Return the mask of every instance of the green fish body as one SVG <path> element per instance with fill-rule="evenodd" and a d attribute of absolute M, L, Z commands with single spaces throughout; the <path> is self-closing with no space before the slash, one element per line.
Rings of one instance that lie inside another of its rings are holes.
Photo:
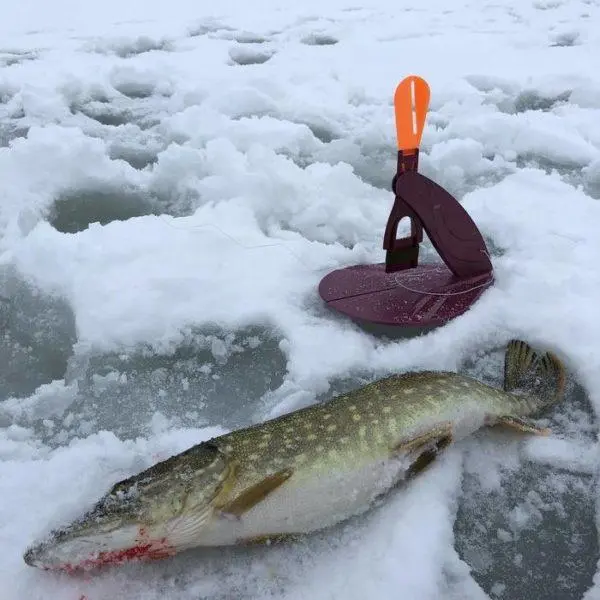
<path fill-rule="evenodd" d="M 327 403 L 309 407 L 254 426 L 223 435 L 193 447 L 115 485 L 88 514 L 25 553 L 26 563 L 49 568 L 82 568 L 115 563 L 135 558 L 160 558 L 191 547 L 229 545 L 321 530 L 367 510 L 375 500 L 403 479 L 422 470 L 444 448 L 485 426 L 504 425 L 524 431 L 539 431 L 527 418 L 561 398 L 565 379 L 563 367 L 553 354 L 539 355 L 524 342 L 511 341 L 506 352 L 504 390 L 497 389 L 468 377 L 448 372 L 418 372 L 388 377 L 337 397 Z M 514 393 L 519 384 L 527 388 L 527 393 Z"/>

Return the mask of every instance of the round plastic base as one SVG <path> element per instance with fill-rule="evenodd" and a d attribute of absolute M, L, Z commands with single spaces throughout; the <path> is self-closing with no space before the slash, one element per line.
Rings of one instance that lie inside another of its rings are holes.
<path fill-rule="evenodd" d="M 353 266 L 331 272 L 322 279 L 319 285 L 319 293 L 328 306 L 354 319 L 383 325 L 417 327 L 441 325 L 466 312 L 469 308 L 491 284 L 493 279 L 492 273 L 485 273 L 467 278 L 457 278 L 443 265 L 422 264 L 417 267 L 391 273 L 386 273 L 384 264 Z"/>

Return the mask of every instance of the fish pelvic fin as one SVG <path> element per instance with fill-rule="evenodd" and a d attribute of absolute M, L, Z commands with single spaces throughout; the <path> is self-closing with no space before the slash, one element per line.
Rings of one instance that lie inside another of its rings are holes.
<path fill-rule="evenodd" d="M 257 545 L 267 545 L 298 541 L 303 538 L 306 534 L 296 533 L 286 533 L 284 534 L 278 533 L 276 534 L 265 534 L 246 538 L 242 538 L 237 541 L 238 545 L 252 546 Z"/>
<path fill-rule="evenodd" d="M 561 400 L 564 395 L 566 380 L 566 372 L 564 366 L 558 357 L 551 352 L 541 354 L 536 351 L 526 342 L 519 340 L 513 340 L 508 343 L 505 355 L 504 378 L 504 391 L 509 392 L 519 389 L 526 391 L 530 395 L 544 398 L 544 404 L 552 404 Z"/>
<path fill-rule="evenodd" d="M 423 450 L 411 464 L 407 470 L 406 477 L 407 481 L 412 479 L 429 468 L 433 463 L 440 453 L 452 443 L 452 438 L 450 434 L 448 435 L 437 439 L 434 446 Z"/>
<path fill-rule="evenodd" d="M 391 456 L 392 458 L 404 455 L 409 459 L 410 463 L 406 473 L 406 479 L 411 479 L 424 471 L 432 464 L 439 454 L 453 442 L 452 423 L 444 423 L 413 438 L 402 440 L 391 449 Z"/>

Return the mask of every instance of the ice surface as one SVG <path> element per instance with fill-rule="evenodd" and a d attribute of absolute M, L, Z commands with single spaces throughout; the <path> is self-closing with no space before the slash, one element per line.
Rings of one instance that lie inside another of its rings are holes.
<path fill-rule="evenodd" d="M 72 0 L 23 0 L 3 5 L 0 23 L 0 536 L 0 600 L 246 598 L 360 598 L 451 599 L 600 597 L 598 522 L 596 416 L 600 407 L 600 235 L 600 78 L 600 6 L 596 0 L 555 0 L 476 2 L 349 0 L 250 3 L 232 0 L 207 5 L 189 0 L 83 3 Z M 460 369 L 497 384 L 501 376 L 500 347 L 514 335 L 553 349 L 565 360 L 573 376 L 567 402 L 547 416 L 555 437 L 529 440 L 498 432 L 484 432 L 451 451 L 409 489 L 398 491 L 370 514 L 297 545 L 194 552 L 157 564 L 128 566 L 85 581 L 34 571 L 21 561 L 25 547 L 48 528 L 80 513 L 116 480 L 210 436 L 324 399 L 375 377 L 414 368 Z M 478 223 L 493 255 L 496 283 L 466 315 L 427 335 L 393 339 L 372 335 L 324 308 L 315 289 L 323 274 L 340 266 L 382 259 L 381 238 L 392 199 L 388 188 L 395 168 L 392 93 L 399 80 L 412 72 L 428 79 L 432 89 L 431 108 L 423 138 L 421 170 L 456 195 Z"/>

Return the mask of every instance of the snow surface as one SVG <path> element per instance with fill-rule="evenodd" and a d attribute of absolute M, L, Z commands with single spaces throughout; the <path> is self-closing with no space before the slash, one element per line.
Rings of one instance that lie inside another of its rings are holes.
<path fill-rule="evenodd" d="M 600 75 L 600 1 L 558 0 L 463 2 L 384 0 L 275 1 L 107 0 L 100 2 L 23 0 L 3 5 L 0 23 L 0 384 L 0 600 L 196 599 L 201 598 L 362 599 L 600 598 L 595 484 L 599 459 L 594 418 L 600 408 Z M 526 441 L 490 431 L 451 451 L 411 487 L 394 495 L 369 515 L 298 545 L 193 553 L 152 565 L 124 567 L 84 580 L 40 572 L 24 565 L 21 555 L 29 543 L 49 528 L 77 515 L 115 481 L 208 437 L 320 400 L 374 377 L 415 368 L 462 369 L 498 384 L 501 368 L 499 348 L 514 335 L 553 349 L 565 359 L 575 381 L 566 404 L 549 416 L 555 438 Z M 421 170 L 455 194 L 478 223 L 492 251 L 497 282 L 465 316 L 425 336 L 393 340 L 373 336 L 323 307 L 316 290 L 320 277 L 338 266 L 382 260 L 381 238 L 392 199 L 389 187 L 395 164 L 391 97 L 398 81 L 412 72 L 427 78 L 433 93 L 423 140 Z"/>

